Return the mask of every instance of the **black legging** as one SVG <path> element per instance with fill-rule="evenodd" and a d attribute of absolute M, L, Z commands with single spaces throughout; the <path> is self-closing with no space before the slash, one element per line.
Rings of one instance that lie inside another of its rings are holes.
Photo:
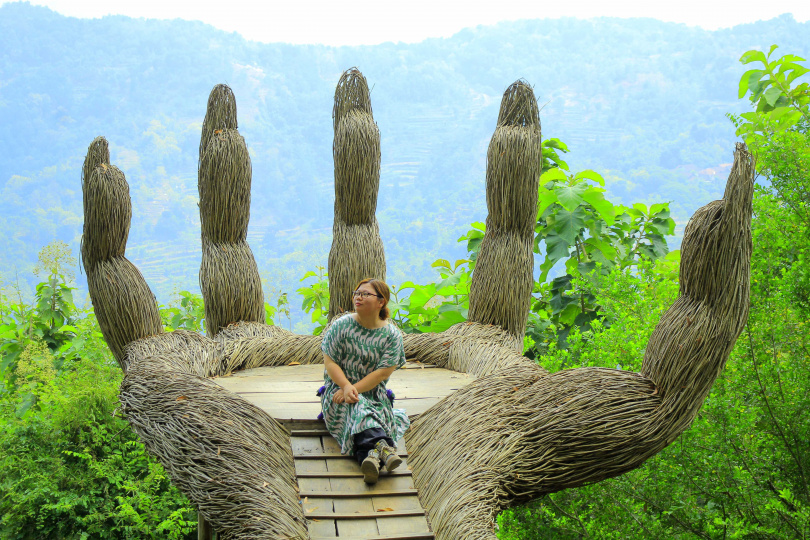
<path fill-rule="evenodd" d="M 393 441 L 385 432 L 382 428 L 374 427 L 363 431 L 354 435 L 355 453 L 355 457 L 360 465 L 371 450 L 374 449 L 379 440 L 385 440 L 388 445 L 393 447 Z"/>

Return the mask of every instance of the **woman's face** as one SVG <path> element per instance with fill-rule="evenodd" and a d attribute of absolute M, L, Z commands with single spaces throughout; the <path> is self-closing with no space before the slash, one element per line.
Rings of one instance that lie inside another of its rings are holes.
<path fill-rule="evenodd" d="M 358 287 L 353 297 L 354 306 L 357 313 L 361 315 L 369 315 L 374 314 L 378 315 L 384 304 L 384 299 L 379 297 L 374 288 L 368 283 L 364 283 Z"/>

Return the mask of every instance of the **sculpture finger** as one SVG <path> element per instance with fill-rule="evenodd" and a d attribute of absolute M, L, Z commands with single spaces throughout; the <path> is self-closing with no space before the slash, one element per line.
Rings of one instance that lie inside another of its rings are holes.
<path fill-rule="evenodd" d="M 519 80 L 511 85 L 503 95 L 497 126 L 490 143 L 487 154 L 486 184 L 488 213 L 485 232 L 470 287 L 468 320 L 482 323 L 498 325 L 517 337 L 521 348 L 529 311 L 533 281 L 533 260 L 532 249 L 537 207 L 538 183 L 542 165 L 541 148 L 541 130 L 538 108 L 533 91 L 525 81 Z"/>
<path fill-rule="evenodd" d="M 743 144 L 738 144 L 723 200 L 712 202 L 697 210 L 686 226 L 681 251 L 679 299 L 663 316 L 652 335 L 646 350 L 641 373 L 654 381 L 664 395 L 688 393 L 694 401 L 686 400 L 681 404 L 692 412 L 686 416 L 692 419 L 710 389 L 747 321 L 750 295 L 751 221 L 754 172 L 753 158 Z"/>
<path fill-rule="evenodd" d="M 227 85 L 217 85 L 211 92 L 202 129 L 198 173 L 199 202 L 202 237 L 202 259 L 200 271 L 200 287 L 204 299 L 206 333 L 211 338 L 229 324 L 241 321 L 265 322 L 264 299 L 257 265 L 246 239 L 249 219 L 252 169 L 248 150 L 243 137 L 238 132 L 235 96 Z"/>
<path fill-rule="evenodd" d="M 344 72 L 337 85 L 333 113 L 334 140 L 333 147 L 335 190 L 335 203 L 332 246 L 329 253 L 328 268 L 330 298 L 329 319 L 342 312 L 352 309 L 352 292 L 361 279 L 370 278 L 385 280 L 386 272 L 384 249 L 375 215 L 380 175 L 380 132 L 373 118 L 367 81 L 359 70 L 353 68 Z"/>
<path fill-rule="evenodd" d="M 122 369 L 126 372 L 128 363 L 124 349 L 127 344 L 144 337 L 162 333 L 163 329 L 155 298 L 140 272 L 125 256 L 126 246 L 132 212 L 128 186 L 123 171 L 110 164 L 108 142 L 102 137 L 98 137 L 91 143 L 83 165 L 82 178 L 84 225 L 81 246 L 82 261 L 87 275 L 90 297 L 104 338 Z"/>

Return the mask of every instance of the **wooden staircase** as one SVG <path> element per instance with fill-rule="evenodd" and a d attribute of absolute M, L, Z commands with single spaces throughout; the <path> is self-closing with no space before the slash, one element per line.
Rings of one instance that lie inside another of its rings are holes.
<path fill-rule="evenodd" d="M 290 431 L 300 498 L 312 540 L 323 540 L 336 538 L 356 540 L 415 540 L 434 539 L 425 511 L 420 504 L 407 463 L 407 452 L 403 441 L 398 442 L 398 450 L 404 463 L 392 473 L 381 472 L 378 483 L 372 486 L 365 485 L 359 466 L 353 457 L 341 455 L 339 445 L 330 435 L 321 421 L 297 422 L 286 425 Z"/>

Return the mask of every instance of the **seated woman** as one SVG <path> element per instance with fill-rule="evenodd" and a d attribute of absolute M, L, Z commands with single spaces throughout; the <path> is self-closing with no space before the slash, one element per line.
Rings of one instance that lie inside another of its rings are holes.
<path fill-rule="evenodd" d="M 322 345 L 325 368 L 325 390 L 321 396 L 323 414 L 327 429 L 340 445 L 343 454 L 353 454 L 361 466 L 365 482 L 369 484 L 377 483 L 381 462 L 389 472 L 403 463 L 394 446 L 410 424 L 404 409 L 394 409 L 386 391 L 386 381 L 397 368 L 406 364 L 402 333 L 390 320 L 387 306 L 390 296 L 389 288 L 383 281 L 368 278 L 359 284 L 353 295 L 355 312 L 345 314 L 335 319 L 323 334 Z"/>

